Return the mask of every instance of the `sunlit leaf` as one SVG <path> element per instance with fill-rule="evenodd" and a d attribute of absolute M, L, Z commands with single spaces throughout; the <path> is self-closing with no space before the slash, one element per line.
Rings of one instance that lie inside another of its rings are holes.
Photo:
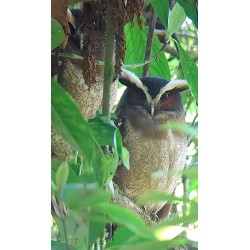
<path fill-rule="evenodd" d="M 198 101 L 198 68 L 194 61 L 193 60 L 183 48 L 181 47 L 179 43 L 176 43 L 178 47 L 180 58 L 181 63 L 183 72 L 186 79 L 188 83 L 190 89 L 196 101 Z"/>
<path fill-rule="evenodd" d="M 122 142 L 122 138 L 121 134 L 119 130 L 117 130 L 116 134 L 117 150 L 120 158 L 124 166 L 129 170 L 129 151 L 124 147 L 123 146 Z"/>
<path fill-rule="evenodd" d="M 174 6 L 171 12 L 170 12 L 168 28 L 167 33 L 168 37 L 169 37 L 177 31 L 182 25 L 186 19 L 186 15 L 184 9 L 180 6 L 181 5 L 177 2 Z"/>
<path fill-rule="evenodd" d="M 65 162 L 63 162 L 58 169 L 56 173 L 56 184 L 59 190 L 63 187 L 67 180 L 69 172 L 68 164 Z"/>
<path fill-rule="evenodd" d="M 53 18 L 51 18 L 51 50 L 52 50 L 57 47 L 63 42 L 64 38 L 64 31 L 62 27 L 61 26 L 58 21 L 57 21 Z"/>
<path fill-rule="evenodd" d="M 115 233 L 114 238 L 111 242 L 107 242 L 107 250 L 112 250 L 116 249 L 123 250 L 133 250 L 137 249 L 150 250 L 155 249 L 159 250 L 163 250 L 168 249 L 167 247 L 171 247 L 176 246 L 183 244 L 184 244 L 188 241 L 185 239 L 178 239 L 176 238 L 172 240 L 169 240 L 161 239 L 162 241 L 156 238 L 151 240 L 145 239 L 145 238 L 133 233 L 129 229 L 122 227 L 123 228 L 118 228 L 116 232 Z"/>
<path fill-rule="evenodd" d="M 129 162 L 129 152 L 124 146 L 122 149 L 122 153 L 121 158 L 123 165 L 129 170 L 130 167 Z"/>
<path fill-rule="evenodd" d="M 160 227 L 155 230 L 155 235 L 158 240 L 162 241 L 166 240 L 170 240 L 174 238 L 180 234 L 187 229 L 184 227 L 179 226 L 175 226 L 169 225 L 171 226 L 164 226 Z"/>
<path fill-rule="evenodd" d="M 165 1 L 159 0 L 151 0 L 151 3 L 157 16 L 158 16 L 161 22 L 165 27 L 166 31 L 167 30 L 168 24 L 169 5 L 169 0 L 163 0 Z"/>

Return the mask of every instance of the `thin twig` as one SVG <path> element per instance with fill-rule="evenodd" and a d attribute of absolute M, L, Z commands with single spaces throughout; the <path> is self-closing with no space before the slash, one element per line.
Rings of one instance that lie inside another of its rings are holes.
<path fill-rule="evenodd" d="M 191 124 L 191 127 L 193 127 L 198 116 L 198 113 L 197 113 L 194 118 Z M 193 140 L 193 137 L 191 136 L 189 136 L 188 141 L 188 147 L 189 147 Z"/>
<path fill-rule="evenodd" d="M 165 52 L 169 53 L 173 56 L 177 58 L 179 58 L 179 56 L 177 52 L 174 48 L 169 45 L 168 44 L 165 48 Z"/>
<path fill-rule="evenodd" d="M 176 36 L 182 37 L 186 37 L 189 38 L 198 39 L 198 37 L 196 36 L 191 35 L 183 33 L 181 33 L 177 32 L 176 34 L 175 32 Z"/>
<path fill-rule="evenodd" d="M 144 62 L 135 64 L 123 64 L 122 67 L 125 68 L 135 68 L 143 66 L 146 64 L 150 63 L 152 61 L 157 59 L 158 55 L 165 51 L 165 47 L 168 46 L 164 43 L 161 49 L 152 57 Z"/>
<path fill-rule="evenodd" d="M 64 232 L 65 240 L 67 250 L 71 250 L 70 249 L 68 242 L 67 234 L 65 222 L 65 219 L 62 219 L 63 228 Z"/>
<path fill-rule="evenodd" d="M 84 57 L 74 54 L 68 53 L 61 53 L 60 52 L 59 57 L 72 59 L 75 60 L 83 61 L 84 59 Z M 104 62 L 97 60 L 95 60 L 96 65 L 102 65 L 103 67 L 104 63 Z M 55 56 L 55 52 L 51 52 L 51 55 L 54 56 Z"/>
<path fill-rule="evenodd" d="M 198 113 L 197 113 L 194 118 L 192 122 L 191 126 L 194 126 L 194 124 L 198 116 Z"/>
<path fill-rule="evenodd" d="M 114 50 L 114 45 L 115 25 L 115 21 L 113 9 L 113 1 L 109 0 L 111 1 L 107 1 L 107 11 L 106 32 L 105 46 L 104 73 L 104 79 L 103 96 L 103 100 L 102 115 L 105 116 L 110 116 L 110 100 L 111 94 L 110 94 L 114 68 L 113 64 Z"/>
<path fill-rule="evenodd" d="M 191 35 L 185 33 L 181 33 L 177 32 L 176 33 L 175 32 L 176 36 L 182 37 L 186 37 L 196 39 L 198 39 L 197 36 Z M 155 29 L 154 32 L 156 35 L 160 36 L 165 37 L 167 32 L 166 31 L 166 30 Z"/>
<path fill-rule="evenodd" d="M 184 176 L 182 177 L 183 189 L 183 210 L 182 208 L 183 212 L 183 216 L 186 216 L 187 214 L 187 204 L 189 195 L 188 192 L 188 178 Z"/>
<path fill-rule="evenodd" d="M 167 44 L 163 44 L 162 48 L 158 51 L 155 55 L 144 62 L 135 64 L 123 64 L 122 67 L 125 68 L 135 68 L 144 66 L 146 64 L 150 63 L 152 61 L 157 59 L 158 55 L 165 51 Z M 74 54 L 64 53 L 60 53 L 59 56 L 60 57 L 72 59 L 77 60 L 83 61 L 84 57 Z M 95 60 L 96 65 L 102 65 L 102 67 L 105 63 L 101 61 Z M 55 53 L 53 52 L 50 53 L 52 54 L 50 55 L 55 56 Z"/>
<path fill-rule="evenodd" d="M 145 55 L 145 61 L 151 57 L 152 43 L 153 41 L 154 31 L 156 20 L 156 15 L 154 10 L 151 5 L 151 16 L 149 22 L 149 28 L 148 30 L 147 41 Z M 142 76 L 147 76 L 149 72 L 149 69 L 150 63 L 143 65 L 143 72 Z"/>

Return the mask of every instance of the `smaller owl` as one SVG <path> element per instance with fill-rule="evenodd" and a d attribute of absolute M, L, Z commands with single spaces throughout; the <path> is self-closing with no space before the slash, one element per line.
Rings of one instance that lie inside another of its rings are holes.
<path fill-rule="evenodd" d="M 104 65 L 99 65 L 93 66 L 96 74 L 96 78 L 94 82 L 86 84 L 85 76 L 91 73 L 87 68 L 83 69 L 83 62 L 72 58 L 62 58 L 62 59 L 58 68 L 58 81 L 67 92 L 71 95 L 78 105 L 83 116 L 86 120 L 93 118 L 95 115 L 97 110 L 102 107 L 103 87 Z M 61 51 L 62 52 L 71 55 L 79 55 L 86 59 L 90 57 L 94 60 L 104 61 L 104 53 L 105 45 L 103 41 L 99 39 L 100 34 L 105 31 L 101 19 L 98 22 L 92 19 L 92 15 L 96 14 L 95 6 L 90 4 L 85 4 L 84 9 L 73 9 L 67 12 L 71 34 L 68 40 L 65 50 Z M 52 154 L 64 160 L 70 156 L 73 155 L 74 151 L 70 145 L 52 128 L 51 135 L 51 146 Z M 112 107 L 115 101 L 118 83 L 118 79 L 112 83 L 111 90 L 111 95 L 110 106 Z M 90 53 L 90 48 L 91 50 L 91 56 Z"/>

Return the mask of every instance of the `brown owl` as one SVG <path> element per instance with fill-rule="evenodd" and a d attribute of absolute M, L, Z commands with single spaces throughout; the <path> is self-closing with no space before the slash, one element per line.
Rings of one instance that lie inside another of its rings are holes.
<path fill-rule="evenodd" d="M 54 64 L 52 62 L 52 72 L 56 71 L 58 75 L 58 81 L 63 87 L 73 98 L 79 106 L 82 115 L 87 119 L 93 118 L 97 110 L 102 107 L 103 85 L 104 66 L 95 64 L 95 60 L 104 61 L 104 51 L 105 47 L 104 40 L 104 34 L 105 30 L 103 14 L 95 5 L 85 4 L 84 9 L 74 9 L 68 12 L 68 18 L 71 31 L 71 35 L 65 48 L 61 53 L 72 55 L 78 55 L 84 58 L 83 60 L 62 57 L 56 70 L 53 68 Z M 64 159 L 73 154 L 73 150 L 54 129 L 52 129 L 51 136 L 51 144 L 52 154 L 62 159 Z M 113 82 L 111 89 L 111 108 L 113 105 L 115 100 L 118 81 L 117 80 Z"/>
<path fill-rule="evenodd" d="M 127 70 L 123 70 L 119 81 L 127 87 L 117 107 L 116 112 L 118 118 L 116 123 L 121 132 L 124 146 L 128 149 L 130 156 L 130 171 L 123 166 L 119 166 L 115 175 L 114 181 L 125 193 L 131 200 L 135 201 L 146 193 L 153 192 L 163 192 L 170 195 L 172 194 L 180 178 L 183 167 L 184 169 L 187 146 L 187 136 L 183 133 L 162 127 L 160 126 L 166 124 L 170 121 L 173 121 L 185 124 L 183 108 L 179 92 L 189 88 L 185 80 L 178 80 L 168 81 L 162 78 L 156 77 L 145 77 L 139 78 Z M 153 202 L 145 206 L 145 210 L 156 215 L 166 204 L 166 202 Z"/>

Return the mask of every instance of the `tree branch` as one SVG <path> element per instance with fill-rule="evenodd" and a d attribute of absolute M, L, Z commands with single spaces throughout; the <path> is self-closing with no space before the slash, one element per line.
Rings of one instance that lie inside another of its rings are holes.
<path fill-rule="evenodd" d="M 122 67 L 125 68 L 135 68 L 143 66 L 151 62 L 152 61 L 157 59 L 158 55 L 165 51 L 171 53 L 172 51 L 173 54 L 178 53 L 170 46 L 168 46 L 165 42 L 162 47 L 155 55 L 143 62 L 135 64 L 123 64 Z M 65 53 L 61 53 L 60 52 L 59 57 L 68 58 L 77 61 L 83 61 L 84 57 L 75 54 Z M 97 60 L 95 60 L 96 65 L 104 65 L 105 63 L 101 61 Z M 55 56 L 55 53 L 53 52 L 50 53 L 52 54 L 50 55 Z"/>
<path fill-rule="evenodd" d="M 138 206 L 126 196 L 124 195 L 119 194 L 116 189 L 116 193 L 115 195 L 112 199 L 112 203 L 120 205 L 127 208 L 128 209 L 132 211 L 138 215 L 147 225 L 152 226 L 156 224 L 156 221 L 151 218 L 148 212 L 143 210 L 142 208 Z"/>
<path fill-rule="evenodd" d="M 176 36 L 182 37 L 186 37 L 195 39 L 197 40 L 198 38 L 196 36 L 188 34 L 178 32 L 174 33 L 176 34 Z M 160 36 L 165 37 L 166 35 L 166 31 L 164 30 L 159 29 L 155 29 L 154 32 L 157 36 Z"/>
<path fill-rule="evenodd" d="M 105 116 L 110 116 L 110 95 L 112 80 L 113 72 L 114 65 L 113 67 L 114 47 L 115 23 L 113 8 L 113 1 L 109 0 L 108 2 L 107 0 L 107 15 L 106 28 L 105 49 L 104 70 L 104 76 L 103 97 L 103 104 L 102 115 Z"/>
<path fill-rule="evenodd" d="M 157 59 L 158 55 L 163 52 L 164 52 L 167 45 L 165 44 L 163 44 L 162 48 L 152 57 L 148 59 L 144 62 L 135 64 L 123 64 L 122 67 L 125 68 L 135 68 L 143 66 L 147 64 L 156 59 Z"/>
<path fill-rule="evenodd" d="M 145 61 L 151 57 L 152 42 L 153 42 L 154 31 L 156 20 L 156 15 L 154 10 L 151 5 L 151 17 L 149 21 L 149 28 L 147 37 L 147 41 L 145 55 Z M 150 63 L 146 64 L 145 64 L 143 68 L 143 72 L 142 76 L 146 76 L 148 75 Z"/>

